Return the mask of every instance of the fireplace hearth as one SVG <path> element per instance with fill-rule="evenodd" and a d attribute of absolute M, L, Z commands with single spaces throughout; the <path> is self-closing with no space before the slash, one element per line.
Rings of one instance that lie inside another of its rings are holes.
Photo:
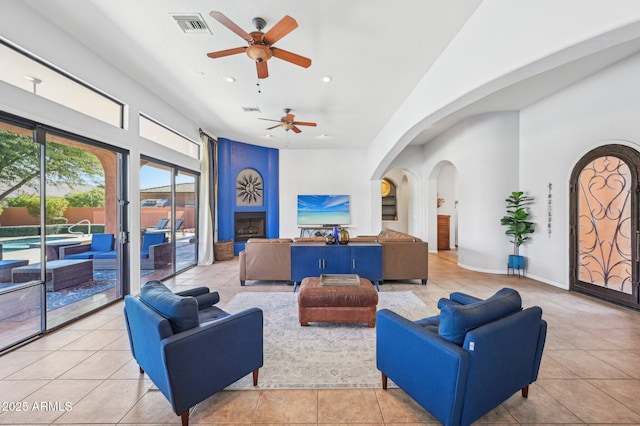
<path fill-rule="evenodd" d="M 245 242 L 251 238 L 266 238 L 266 212 L 234 212 L 234 240 L 237 242 Z"/>

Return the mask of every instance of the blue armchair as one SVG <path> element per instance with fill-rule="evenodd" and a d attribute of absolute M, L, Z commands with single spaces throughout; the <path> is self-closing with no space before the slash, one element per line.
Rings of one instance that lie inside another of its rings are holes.
<path fill-rule="evenodd" d="M 204 287 L 174 294 L 159 281 L 149 281 L 142 287 L 140 297 L 126 296 L 124 312 L 132 353 L 140 368 L 141 373 L 146 373 L 171 404 L 174 412 L 181 417 L 183 425 L 188 425 L 190 408 L 250 373 L 253 373 L 253 384 L 257 385 L 259 368 L 263 365 L 263 314 L 259 308 L 251 308 L 234 314 L 230 314 L 214 306 L 219 299 L 218 292 L 211 293 Z"/>
<path fill-rule="evenodd" d="M 377 313 L 377 368 L 382 372 L 382 387 L 386 390 L 388 377 L 444 425 L 470 425 L 521 389 L 523 397 L 528 397 L 528 385 L 537 379 L 546 336 L 547 324 L 541 317 L 543 311 L 538 307 L 522 309 L 520 296 L 516 290 L 504 288 L 488 299 L 483 300 L 461 293 L 452 293 L 449 299 L 441 299 L 438 304 L 440 315 L 412 322 L 385 308 Z"/>

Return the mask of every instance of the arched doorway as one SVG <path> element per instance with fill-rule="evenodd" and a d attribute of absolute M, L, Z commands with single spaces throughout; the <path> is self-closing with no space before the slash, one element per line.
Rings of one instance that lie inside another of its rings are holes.
<path fill-rule="evenodd" d="M 607 145 L 595 149 L 586 154 L 576 165 L 571 175 L 570 188 L 570 218 L 571 223 L 570 260 L 571 277 L 569 289 L 586 293 L 618 303 L 638 308 L 638 267 L 640 252 L 640 234 L 638 219 L 638 182 L 640 167 L 640 153 L 632 148 L 621 145 Z"/>

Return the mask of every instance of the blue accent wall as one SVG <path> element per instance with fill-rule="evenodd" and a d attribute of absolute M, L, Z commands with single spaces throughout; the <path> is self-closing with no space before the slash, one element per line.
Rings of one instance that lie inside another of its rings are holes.
<path fill-rule="evenodd" d="M 279 237 L 279 150 L 257 146 L 220 138 L 218 144 L 218 241 L 227 241 L 234 238 L 234 212 L 266 212 L 266 238 L 275 238 Z M 253 168 L 260 174 L 263 180 L 263 206 L 236 206 L 236 178 L 239 172 L 246 168 Z M 239 251 L 244 249 L 245 242 L 234 242 L 234 254 L 238 255 Z"/>

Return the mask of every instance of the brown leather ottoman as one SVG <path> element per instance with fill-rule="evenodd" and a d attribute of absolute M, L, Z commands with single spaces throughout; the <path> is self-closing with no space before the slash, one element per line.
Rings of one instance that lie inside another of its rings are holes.
<path fill-rule="evenodd" d="M 371 282 L 365 278 L 360 278 L 360 285 L 348 285 L 322 286 L 319 277 L 309 277 L 302 280 L 298 296 L 299 318 L 301 326 L 307 326 L 309 322 L 354 323 L 366 323 L 370 327 L 375 327 L 376 311 L 378 300 L 378 294 Z"/>

